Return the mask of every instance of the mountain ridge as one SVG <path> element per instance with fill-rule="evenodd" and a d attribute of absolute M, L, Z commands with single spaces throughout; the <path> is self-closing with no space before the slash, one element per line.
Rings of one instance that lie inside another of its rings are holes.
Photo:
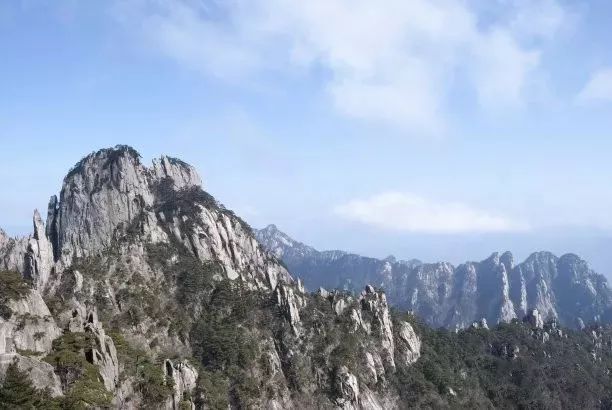
<path fill-rule="evenodd" d="M 547 251 L 534 252 L 521 263 L 515 266 L 513 254 L 507 251 L 503 253 L 495 252 L 483 261 L 462 263 L 456 266 L 447 262 L 424 263 L 418 260 L 402 261 L 365 257 L 340 251 L 320 251 L 294 240 L 273 225 L 256 231 L 256 235 L 261 243 L 285 263 L 291 272 L 301 277 L 308 288 L 315 289 L 319 287 L 330 288 L 358 289 L 365 284 L 372 284 L 385 289 L 392 305 L 412 311 L 421 316 L 432 326 L 443 326 L 451 328 L 464 328 L 484 317 L 490 324 L 524 317 L 530 309 L 536 308 L 547 319 L 559 319 L 565 326 L 582 327 L 585 321 L 609 323 L 612 318 L 612 296 L 606 278 L 591 270 L 586 261 L 571 253 L 558 257 Z"/>

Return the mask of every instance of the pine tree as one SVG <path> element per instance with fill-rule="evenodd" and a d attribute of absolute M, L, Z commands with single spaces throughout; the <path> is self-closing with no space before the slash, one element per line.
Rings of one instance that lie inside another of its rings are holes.
<path fill-rule="evenodd" d="M 16 363 L 12 362 L 8 367 L 2 387 L 0 387 L 0 409 L 31 409 L 36 408 L 40 397 L 38 390 L 33 386 L 27 374 L 19 369 Z"/>

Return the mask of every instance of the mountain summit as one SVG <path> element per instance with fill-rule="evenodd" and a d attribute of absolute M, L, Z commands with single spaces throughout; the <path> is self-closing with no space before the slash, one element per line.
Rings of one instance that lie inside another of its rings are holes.
<path fill-rule="evenodd" d="M 31 406 L 39 407 L 40 401 L 62 408 L 108 407 L 125 408 L 292 408 L 315 407 L 321 399 L 329 405 L 353 406 L 362 401 L 380 409 L 389 394 L 373 390 L 377 381 L 387 380 L 397 367 L 408 367 L 420 356 L 420 340 L 408 321 L 391 319 L 384 294 L 369 288 L 357 297 L 333 293 L 322 298 L 306 294 L 300 280 L 295 280 L 276 258 L 258 243 L 250 226 L 206 192 L 194 167 L 165 155 L 146 167 L 135 150 L 124 145 L 91 153 L 76 164 L 65 177 L 59 197 L 51 197 L 45 224 L 37 210 L 34 214 L 32 236 L 14 239 L 0 233 L 0 378 L 10 379 L 29 392 Z M 355 373 L 357 356 L 371 371 L 367 385 Z M 335 351 L 347 335 L 352 340 L 343 354 Z M 0 390 L 0 397 L 15 387 L 9 383 Z"/>
<path fill-rule="evenodd" d="M 64 270 L 80 258 L 96 256 L 112 249 L 127 236 L 136 236 L 146 243 L 163 243 L 176 242 L 188 249 L 201 261 L 219 260 L 226 276 L 232 278 L 239 276 L 251 280 L 259 287 L 274 288 L 279 280 L 290 281 L 290 275 L 262 250 L 252 236 L 250 227 L 230 211 L 225 209 L 211 196 L 202 190 L 201 179 L 193 167 L 180 160 L 164 156 L 154 160 L 150 168 L 142 164 L 138 153 L 131 147 L 119 146 L 93 153 L 82 159 L 72 168 L 64 179 L 59 200 L 54 194 L 49 203 L 47 221 L 44 225 L 38 211 L 34 213 L 34 234 L 27 239 L 13 240 L 0 235 L 1 257 L 0 268 L 21 270 L 43 290 L 56 285 L 50 282 L 52 273 Z"/>

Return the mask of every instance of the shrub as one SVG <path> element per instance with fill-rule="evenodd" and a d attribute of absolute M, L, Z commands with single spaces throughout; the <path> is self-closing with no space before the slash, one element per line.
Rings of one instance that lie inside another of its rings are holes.
<path fill-rule="evenodd" d="M 169 398 L 173 391 L 172 379 L 167 380 L 164 375 L 162 368 L 161 363 L 154 363 L 147 358 L 143 358 L 137 365 L 137 375 L 136 390 L 142 395 L 143 403 L 148 408 L 158 406 Z"/>
<path fill-rule="evenodd" d="M 212 369 L 226 369 L 233 365 L 244 368 L 255 360 L 256 352 L 256 343 L 251 338 L 247 329 L 253 326 L 253 320 L 247 320 L 258 311 L 257 298 L 254 292 L 247 290 L 242 283 L 226 280 L 219 283 L 218 287 L 214 290 L 198 321 L 193 326 L 190 337 L 195 357 L 199 359 L 204 365 Z"/>
<path fill-rule="evenodd" d="M 67 332 L 52 342 L 52 351 L 43 359 L 55 367 L 55 371 L 59 376 L 64 386 L 70 386 L 84 375 L 90 364 L 85 360 L 85 351 L 94 347 L 95 343 L 94 337 L 91 333 L 81 332 Z"/>
<path fill-rule="evenodd" d="M 68 332 L 53 341 L 51 353 L 43 359 L 53 365 L 56 372 L 59 376 L 66 393 L 60 401 L 62 408 L 77 409 L 83 409 L 93 407 L 106 407 L 111 404 L 112 397 L 111 393 L 107 391 L 103 383 L 97 367 L 86 360 L 85 352 L 93 348 L 96 342 L 92 334 L 84 332 Z"/>
<path fill-rule="evenodd" d="M 0 316 L 5 320 L 9 320 L 13 313 L 8 305 L 8 301 L 21 299 L 27 296 L 30 290 L 30 284 L 23 279 L 20 273 L 13 271 L 0 271 Z"/>
<path fill-rule="evenodd" d="M 172 179 L 167 177 L 163 179 L 157 184 L 155 192 L 156 198 L 155 211 L 163 213 L 167 221 L 171 220 L 174 215 L 179 216 L 180 221 L 184 215 L 187 219 L 184 226 L 188 232 L 193 230 L 194 224 L 200 212 L 199 204 L 209 209 L 214 210 L 230 218 L 230 220 L 237 221 L 248 234 L 253 235 L 253 230 L 245 221 L 240 218 L 232 211 L 226 208 L 211 195 L 198 186 L 190 186 L 175 190 Z"/>
<path fill-rule="evenodd" d="M 22 409 L 43 408 L 43 404 L 48 408 L 52 408 L 51 404 L 51 399 L 46 391 L 37 390 L 32 384 L 26 372 L 19 370 L 16 362 L 12 362 L 7 369 L 3 383 L 0 389 L 0 409 Z"/>
<path fill-rule="evenodd" d="M 229 381 L 223 373 L 219 371 L 209 371 L 202 369 L 199 374 L 196 391 L 196 405 L 198 408 L 207 407 L 213 410 L 224 410 L 228 408 L 229 404 Z"/>

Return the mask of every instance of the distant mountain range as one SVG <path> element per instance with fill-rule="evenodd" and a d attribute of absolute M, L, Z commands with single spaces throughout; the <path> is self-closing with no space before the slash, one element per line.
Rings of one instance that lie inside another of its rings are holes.
<path fill-rule="evenodd" d="M 591 270 L 587 262 L 572 253 L 558 257 L 548 252 L 534 253 L 517 266 L 511 252 L 495 253 L 482 262 L 467 262 L 456 267 L 447 262 L 425 263 L 414 259 L 407 261 L 397 260 L 393 257 L 382 259 L 366 257 L 341 251 L 320 251 L 293 239 L 273 225 L 269 226 L 256 232 L 256 237 L 261 244 L 285 263 L 289 271 L 303 280 L 307 288 L 315 290 L 319 287 L 330 289 L 360 290 L 368 283 L 384 289 L 391 304 L 397 308 L 412 311 L 434 327 L 463 328 L 483 318 L 489 323 L 508 322 L 515 318 L 521 319 L 532 309 L 537 309 L 545 319 L 556 319 L 566 326 L 580 327 L 589 322 L 611 323 L 612 319 L 612 295 L 605 277 Z"/>

